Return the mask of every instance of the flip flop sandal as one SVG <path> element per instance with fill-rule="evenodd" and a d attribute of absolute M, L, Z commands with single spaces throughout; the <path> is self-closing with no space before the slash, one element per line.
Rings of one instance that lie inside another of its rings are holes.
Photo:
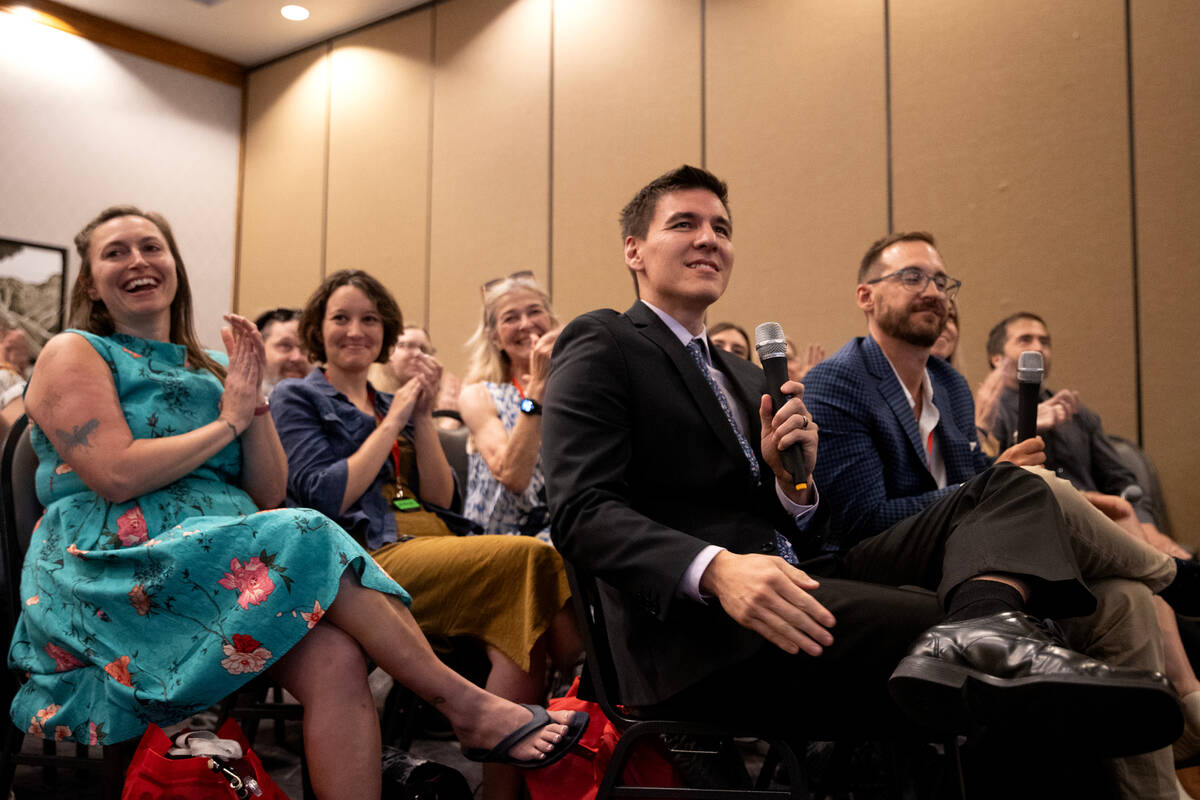
<path fill-rule="evenodd" d="M 553 721 L 544 707 L 532 705 L 520 704 L 534 715 L 531 720 L 509 734 L 491 749 L 486 751 L 481 748 L 463 748 L 463 756 L 471 761 L 500 763 L 527 769 L 533 769 L 549 766 L 564 756 L 580 738 L 586 729 L 589 721 L 587 712 L 575 711 L 566 732 L 557 744 L 540 759 L 515 759 L 507 752 L 522 739 Z"/>

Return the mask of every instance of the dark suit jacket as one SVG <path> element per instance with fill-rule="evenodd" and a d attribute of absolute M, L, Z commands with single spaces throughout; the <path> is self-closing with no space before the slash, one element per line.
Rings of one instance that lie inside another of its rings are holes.
<path fill-rule="evenodd" d="M 775 530 L 791 536 L 797 528 L 774 494 L 773 475 L 759 457 L 762 476 L 756 481 L 715 395 L 685 347 L 650 309 L 638 303 L 623 315 L 608 309 L 585 314 L 568 324 L 556 343 L 544 406 L 543 447 L 554 542 L 564 557 L 601 578 L 614 653 L 621 675 L 621 702 L 641 705 L 659 702 L 723 667 L 746 659 L 766 643 L 760 636 L 734 623 L 715 602 L 707 605 L 677 595 L 681 577 L 695 556 L 710 542 L 736 552 L 775 552 Z M 765 382 L 760 368 L 713 348 L 713 363 L 726 375 L 750 417 L 747 437 L 758 455 L 760 428 L 757 410 Z"/>
<path fill-rule="evenodd" d="M 926 465 L 925 449 L 917 424 L 900 383 L 878 344 L 869 337 L 856 337 L 806 375 L 804 401 L 819 426 L 820 445 L 814 478 L 820 494 L 826 550 L 844 551 L 856 543 L 918 513 L 988 467 L 991 462 L 980 448 L 975 432 L 973 399 L 967 381 L 944 360 L 930 358 L 927 365 L 940 418 L 935 432 L 946 467 L 947 487 L 939 490 Z"/>

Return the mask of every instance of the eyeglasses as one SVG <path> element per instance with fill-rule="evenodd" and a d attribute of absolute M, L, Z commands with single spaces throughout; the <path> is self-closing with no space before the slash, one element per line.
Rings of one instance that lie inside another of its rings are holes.
<path fill-rule="evenodd" d="M 511 275 L 494 278 L 485 282 L 481 287 L 481 294 L 486 294 L 488 290 L 501 283 L 506 280 L 515 279 L 533 281 L 535 277 L 533 271 L 529 270 L 522 270 L 509 274 Z"/>
<path fill-rule="evenodd" d="M 919 268 L 914 266 L 910 266 L 882 276 L 866 281 L 865 284 L 873 284 L 888 280 L 894 280 L 911 293 L 921 293 L 932 282 L 938 291 L 946 296 L 948 300 L 954 299 L 962 285 L 962 281 L 940 273 L 929 275 Z"/>

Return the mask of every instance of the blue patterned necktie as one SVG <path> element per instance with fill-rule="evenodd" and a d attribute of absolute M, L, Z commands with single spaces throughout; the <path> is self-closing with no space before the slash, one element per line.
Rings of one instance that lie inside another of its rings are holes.
<path fill-rule="evenodd" d="M 760 468 L 757 460 L 749 443 L 736 423 L 726 395 L 721 389 L 708 368 L 699 338 L 690 340 L 687 348 L 708 384 L 716 396 L 727 420 L 733 431 L 756 480 L 760 477 Z"/>
<path fill-rule="evenodd" d="M 689 342 L 687 349 L 716 397 L 750 466 L 756 482 L 760 476 L 759 464 L 748 441 L 735 421 L 728 399 L 709 370 L 700 339 L 696 338 Z M 777 550 L 780 556 L 793 566 L 799 562 L 788 539 L 776 531 L 775 534 Z"/>

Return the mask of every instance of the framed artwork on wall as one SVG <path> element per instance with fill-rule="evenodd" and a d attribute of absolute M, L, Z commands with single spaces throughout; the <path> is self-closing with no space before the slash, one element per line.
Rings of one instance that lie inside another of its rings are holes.
<path fill-rule="evenodd" d="M 20 340 L 22 332 L 28 351 L 27 359 L 31 361 L 50 337 L 61 330 L 64 323 L 63 296 L 67 275 L 67 249 L 62 247 L 0 237 L 0 329 L 0 351 L 8 354 L 10 361 L 20 357 Z"/>

